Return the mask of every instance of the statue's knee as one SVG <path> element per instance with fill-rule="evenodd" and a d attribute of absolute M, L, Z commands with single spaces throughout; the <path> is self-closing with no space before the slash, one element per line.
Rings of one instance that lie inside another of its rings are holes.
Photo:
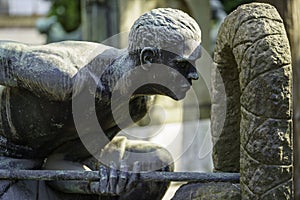
<path fill-rule="evenodd" d="M 142 141 L 137 141 L 127 140 L 126 145 L 125 151 L 123 159 L 130 165 L 132 166 L 134 162 L 138 161 L 141 165 L 141 171 L 173 171 L 174 169 L 173 159 L 171 155 L 168 150 L 161 146 L 150 142 Z M 153 182 L 151 181 L 147 182 L 138 182 L 135 188 L 121 197 L 120 199 L 124 200 L 143 199 L 162 199 L 162 198 L 169 186 L 169 182 Z"/>
<path fill-rule="evenodd" d="M 141 163 L 142 171 L 174 171 L 174 161 L 171 154 L 170 153 L 167 149 L 157 144 L 145 141 L 134 141 L 128 140 L 126 146 L 126 150 L 124 155 L 124 159 L 126 159 L 128 163 L 135 163 L 133 162 L 138 161 Z"/>
<path fill-rule="evenodd" d="M 173 171 L 174 169 L 173 159 L 172 156 L 168 150 L 161 146 L 152 142 L 135 140 L 129 140 L 123 136 L 116 137 L 108 144 L 105 147 L 102 151 L 100 158 L 102 164 L 107 165 L 112 161 L 119 165 L 121 160 L 124 160 L 129 167 L 132 168 L 134 162 L 138 161 L 141 165 L 141 171 L 155 171 L 159 170 L 168 171 Z"/>

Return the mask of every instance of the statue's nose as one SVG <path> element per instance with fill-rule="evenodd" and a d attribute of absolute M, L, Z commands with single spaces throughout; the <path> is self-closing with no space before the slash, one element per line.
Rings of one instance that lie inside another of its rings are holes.
<path fill-rule="evenodd" d="M 190 72 L 188 75 L 188 79 L 197 80 L 199 79 L 199 76 L 197 72 Z"/>

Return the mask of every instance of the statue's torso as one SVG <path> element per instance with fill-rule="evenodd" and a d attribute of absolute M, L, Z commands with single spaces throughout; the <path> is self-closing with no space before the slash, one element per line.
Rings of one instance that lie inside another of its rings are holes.
<path fill-rule="evenodd" d="M 3 71 L 4 75 L 0 81 L 7 87 L 1 86 L 0 93 L 0 155 L 26 158 L 45 157 L 56 149 L 64 145 L 71 147 L 70 151 L 75 150 L 81 151 L 82 146 L 78 147 L 78 142 L 73 143 L 69 141 L 79 140 L 77 128 L 74 122 L 74 110 L 72 110 L 72 91 L 75 97 L 80 94 L 82 87 L 73 84 L 76 79 L 84 81 L 94 79 L 89 72 L 95 73 L 95 77 L 100 77 L 104 69 L 112 63 L 123 51 L 95 43 L 77 42 L 67 42 L 57 43 L 41 46 L 29 46 L 17 43 L 0 42 L 0 52 L 3 63 L 2 67 L 12 70 L 8 77 Z M 96 110 L 99 123 L 105 134 L 109 135 L 107 139 L 111 139 L 120 129 L 117 125 L 112 114 L 109 94 L 98 102 Z M 147 111 L 147 105 L 146 97 L 139 97 L 130 103 L 132 118 L 136 121 L 142 117 Z M 121 114 L 122 127 L 128 125 L 133 121 L 129 120 L 130 116 L 123 117 Z M 123 113 L 124 109 L 128 107 L 128 102 L 116 107 L 117 113 Z M 88 123 L 80 122 L 81 125 L 88 126 Z"/>
<path fill-rule="evenodd" d="M 0 119 L 0 135 L 4 137 L 7 141 L 13 145 L 19 145 L 20 150 L 9 149 L 7 150 L 14 156 L 14 151 L 20 151 L 16 156 L 23 153 L 22 157 L 42 157 L 67 140 L 74 139 L 74 134 L 70 133 L 74 130 L 63 131 L 73 123 L 70 121 L 71 109 L 69 102 L 50 101 L 43 97 L 37 97 L 30 92 L 22 89 L 5 87 L 1 86 L 0 111 L 1 114 Z M 29 151 L 22 150 L 23 147 Z"/>
<path fill-rule="evenodd" d="M 84 151 L 84 155 L 79 155 L 79 153 L 83 147 L 79 146 L 80 140 L 76 127 L 74 123 L 74 118 L 72 108 L 72 101 L 51 101 L 44 97 L 39 97 L 25 89 L 5 87 L 1 86 L 0 91 L 0 154 L 7 156 L 29 158 L 41 158 L 45 157 L 57 149 L 68 144 L 69 151 L 76 155 L 78 150 L 78 156 L 87 156 Z M 109 136 L 106 138 L 111 139 L 120 130 L 115 121 L 111 109 L 110 102 L 97 102 L 96 110 L 98 121 L 102 129 Z M 147 111 L 148 106 L 148 101 L 147 97 L 138 97 L 131 101 L 130 106 L 131 117 L 136 121 L 142 118 Z M 123 104 L 116 112 L 123 112 L 128 105 Z M 122 126 L 127 126 L 131 124 L 131 119 L 128 121 L 122 121 Z M 1 143 L 1 137 L 7 141 Z M 86 125 L 84 121 L 82 121 L 82 125 Z M 1 152 L 2 147 L 5 151 Z"/>

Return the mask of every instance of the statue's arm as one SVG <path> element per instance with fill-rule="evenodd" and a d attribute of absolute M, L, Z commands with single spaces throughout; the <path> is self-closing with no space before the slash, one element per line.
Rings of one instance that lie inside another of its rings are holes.
<path fill-rule="evenodd" d="M 49 156 L 44 165 L 44 169 L 51 170 L 80 170 L 78 171 L 87 170 L 87 171 L 94 170 L 99 170 L 99 174 L 101 178 L 99 181 L 89 181 L 83 180 L 69 181 L 51 181 L 47 182 L 51 187 L 59 191 L 67 193 L 84 194 L 109 195 L 115 196 L 118 195 L 122 195 L 134 188 L 138 179 L 138 174 L 141 169 L 140 163 L 136 162 L 132 164 L 126 162 L 122 157 L 125 151 L 127 139 L 124 137 L 115 137 L 113 141 L 108 144 L 102 149 L 99 161 L 95 158 L 91 156 L 84 159 L 76 159 L 71 151 L 74 151 L 74 148 L 70 149 L 67 147 L 62 147 Z M 65 150 L 69 149 L 70 153 Z"/>
<path fill-rule="evenodd" d="M 27 89 L 39 96 L 45 96 L 50 99 L 62 101 L 71 98 L 73 84 L 72 77 L 79 71 L 77 70 L 87 64 L 88 60 L 84 54 L 86 49 L 90 50 L 96 48 L 95 45 L 87 43 L 66 42 L 37 46 L 28 45 L 14 42 L 0 41 L 0 84 L 5 86 L 14 87 L 18 87 Z"/>

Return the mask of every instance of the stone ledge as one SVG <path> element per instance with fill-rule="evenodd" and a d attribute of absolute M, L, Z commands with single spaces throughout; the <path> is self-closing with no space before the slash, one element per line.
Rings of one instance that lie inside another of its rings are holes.
<path fill-rule="evenodd" d="M 210 199 L 217 200 L 222 200 L 226 199 L 235 200 L 240 200 L 241 198 L 240 189 L 240 185 L 238 184 L 229 183 L 221 182 L 211 182 L 209 183 L 189 183 L 181 186 L 176 192 L 172 200 L 180 200 L 184 199 L 189 200 L 212 200 Z"/>

